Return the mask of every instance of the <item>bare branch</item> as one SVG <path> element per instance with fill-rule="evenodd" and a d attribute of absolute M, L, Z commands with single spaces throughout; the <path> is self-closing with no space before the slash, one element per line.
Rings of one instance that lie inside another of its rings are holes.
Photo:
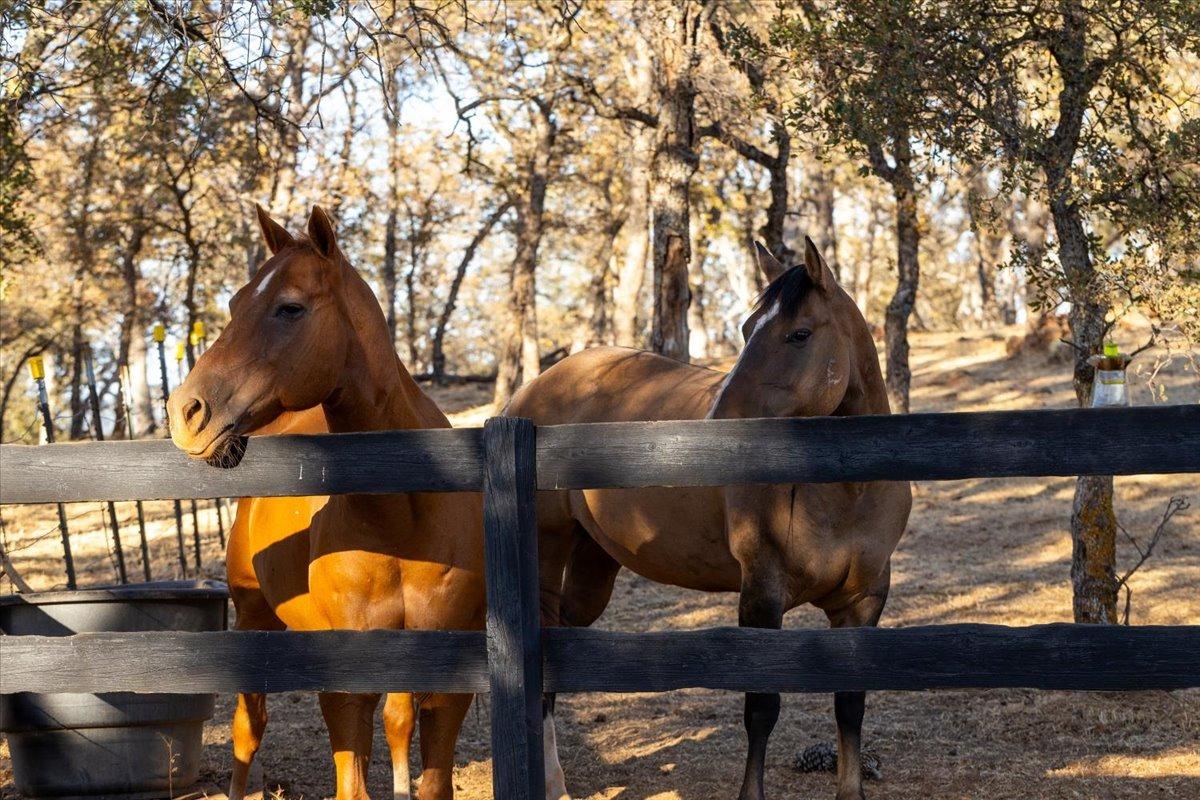
<path fill-rule="evenodd" d="M 1177 514 L 1186 510 L 1190 507 L 1190 501 L 1185 497 L 1172 497 L 1169 501 L 1156 528 L 1144 548 L 1139 543 L 1119 522 L 1117 526 L 1139 554 L 1139 560 L 1118 579 L 1118 590 L 1124 587 L 1126 594 L 1122 624 L 1129 625 L 1130 618 L 1132 590 L 1129 584 L 1129 580 L 1146 562 L 1152 555 L 1162 535 L 1171 519 Z"/>

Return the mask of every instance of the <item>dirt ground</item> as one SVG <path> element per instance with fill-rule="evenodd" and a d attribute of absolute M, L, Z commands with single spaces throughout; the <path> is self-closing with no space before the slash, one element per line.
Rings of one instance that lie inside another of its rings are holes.
<path fill-rule="evenodd" d="M 1200 692 L 1076 693 L 997 690 L 925 693 L 876 693 L 869 696 L 864 730 L 866 747 L 881 759 L 883 778 L 866 786 L 872 798 L 1200 798 Z M 1068 521 L 1073 487 L 1071 479 L 1004 479 L 917 484 L 910 526 L 893 560 L 893 589 L 882 624 L 897 627 L 931 623 L 978 622 L 1018 625 L 1070 621 Z M 661 694 L 561 696 L 558 739 L 569 788 L 576 798 L 694 800 L 735 796 L 744 754 L 740 695 L 696 690 Z M 1065 407 L 1073 404 L 1066 358 L 1054 351 L 1005 356 L 1005 334 L 926 333 L 913 336 L 914 411 Z M 1151 560 L 1133 578 L 1132 624 L 1200 623 L 1200 481 L 1194 475 L 1117 478 L 1118 517 L 1134 537 L 1148 536 L 1171 496 L 1188 495 L 1195 507 L 1175 518 Z M 296 693 L 272 697 L 267 738 L 259 757 L 269 786 L 286 798 L 321 798 L 333 794 L 332 763 L 315 697 Z M 607 629 L 660 630 L 735 624 L 737 599 L 659 586 L 625 572 L 619 580 L 612 604 L 598 625 Z M 768 753 L 767 786 L 771 797 L 833 797 L 833 776 L 795 772 L 793 759 L 805 746 L 833 739 L 832 699 L 824 695 L 788 695 Z M 53 509 L 9 509 L 5 536 L 14 560 L 37 589 L 62 582 Z M 461 798 L 490 798 L 487 700 L 482 698 L 469 715 L 458 748 L 457 784 Z M 1199 401 L 1200 380 L 1189 360 L 1176 358 L 1147 386 L 1147 369 L 1135 377 L 1134 403 Z M 222 697 L 205 737 L 203 781 L 215 793 L 224 788 L 229 774 L 231 697 Z M 170 504 L 155 504 L 149 509 L 156 578 L 179 573 Z M 113 569 L 102 532 L 75 537 L 82 584 L 112 580 Z M 491 387 L 465 386 L 436 394 L 457 424 L 479 424 Z M 380 730 L 369 785 L 376 799 L 391 793 L 388 759 Z M 205 574 L 222 575 L 211 509 L 203 521 Z M 68 507 L 79 530 L 97 526 L 99 508 Z M 824 617 L 804 608 L 787 617 L 788 626 L 822 626 Z M 0 751 L 0 795 L 13 796 L 6 744 Z M 1134 548 L 1122 541 L 1120 565 L 1132 564 Z M 126 550 L 135 550 L 136 528 L 123 529 Z"/>

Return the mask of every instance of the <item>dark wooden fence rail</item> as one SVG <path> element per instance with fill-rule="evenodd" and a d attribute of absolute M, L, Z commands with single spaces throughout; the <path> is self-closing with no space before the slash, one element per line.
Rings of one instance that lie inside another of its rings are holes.
<path fill-rule="evenodd" d="M 549 629 L 542 632 L 544 688 L 555 692 L 625 692 L 704 688 L 740 691 L 827 692 L 838 690 L 905 690 L 982 688 L 1022 688 L 1112 690 L 1179 689 L 1200 686 L 1200 627 L 1042 625 L 1018 628 L 991 625 L 959 624 L 895 629 L 790 630 L 776 631 L 730 628 L 654 633 L 629 633 L 580 629 Z M 487 644 L 483 632 L 376 631 L 361 633 L 333 632 L 112 633 L 0 639 L 5 663 L 0 675 L 0 691 L 147 692 L 422 691 L 489 692 Z"/>
<path fill-rule="evenodd" d="M 616 423 L 538 427 L 538 488 L 542 489 L 722 485 L 762 483 L 892 480 L 941 480 L 988 477 L 1161 474 L 1200 471 L 1200 405 L 1158 407 L 840 417 Z"/>
<path fill-rule="evenodd" d="M 537 428 L 537 485 L 538 489 L 710 485 L 785 482 L 831 482 L 880 479 L 939 480 L 979 477 L 1162 474 L 1200 470 L 1200 405 L 1133 408 L 904 415 L 836 418 L 721 420 L 545 426 Z M 401 491 L 477 491 L 483 487 L 484 450 L 482 429 L 450 429 L 251 438 L 243 462 L 235 469 L 218 469 L 190 460 L 167 441 L 112 442 L 0 447 L 0 503 L 30 503 L 396 492 Z"/>
<path fill-rule="evenodd" d="M 0 447 L 0 503 L 26 503 L 416 491 L 484 491 L 488 606 L 487 632 L 151 633 L 84 634 L 67 637 L 0 637 L 0 691 L 130 691 L 155 692 L 332 690 L 491 691 L 495 796 L 533 800 L 541 795 L 541 691 L 662 691 L 690 686 L 746 691 L 808 691 L 1006 687 L 1074 689 L 1174 689 L 1200 686 L 1200 627 L 987 626 L 951 625 L 895 630 L 706 630 L 651 634 L 538 629 L 533 494 L 536 489 L 877 480 L 937 480 L 978 477 L 1200 472 L 1200 405 L 1144 408 L 807 419 L 733 420 L 534 427 L 525 420 L 493 419 L 481 430 L 410 431 L 253 439 L 240 466 L 226 471 L 189 461 L 166 442 Z"/>

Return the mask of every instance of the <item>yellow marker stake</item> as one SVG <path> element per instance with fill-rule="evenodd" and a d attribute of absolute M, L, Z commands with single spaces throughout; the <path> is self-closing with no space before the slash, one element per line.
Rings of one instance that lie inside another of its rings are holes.
<path fill-rule="evenodd" d="M 180 362 L 184 360 L 186 352 L 184 343 L 181 341 L 177 343 L 175 354 L 175 359 Z"/>
<path fill-rule="evenodd" d="M 166 333 L 164 324 L 156 323 L 153 327 L 153 338 L 155 342 L 160 343 L 164 342 Z"/>
<path fill-rule="evenodd" d="M 45 375 L 44 362 L 42 356 L 33 356 L 27 361 L 32 378 L 39 381 L 44 379 Z"/>
<path fill-rule="evenodd" d="M 206 339 L 206 328 L 204 322 L 200 320 L 196 320 L 193 325 L 192 331 L 192 335 L 201 340 Z"/>

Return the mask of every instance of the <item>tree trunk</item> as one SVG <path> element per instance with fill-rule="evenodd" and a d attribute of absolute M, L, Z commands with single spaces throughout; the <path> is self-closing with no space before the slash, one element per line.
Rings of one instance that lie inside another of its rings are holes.
<path fill-rule="evenodd" d="M 885 336 L 887 356 L 886 386 L 893 413 L 908 413 L 911 376 L 909 365 L 908 323 L 915 304 L 919 279 L 919 262 L 918 258 L 920 234 L 914 178 L 911 169 L 911 154 L 906 131 L 901 131 L 895 138 L 896 153 L 892 184 L 895 202 L 898 276 L 896 288 L 887 308 L 885 319 Z"/>
<path fill-rule="evenodd" d="M 1082 476 L 1077 478 L 1071 521 L 1073 549 L 1071 570 L 1074 620 L 1081 623 L 1116 623 L 1119 586 L 1115 574 L 1117 524 L 1114 509 L 1112 476 Z M 1073 384 L 1079 406 L 1089 405 L 1095 374 L 1087 356 L 1100 352 L 1107 327 L 1105 320 L 1107 309 L 1101 297 L 1090 255 L 1088 242 L 1080 213 L 1064 191 L 1052 200 L 1050 206 L 1057 239 L 1059 260 L 1065 274 L 1071 303 L 1069 323 L 1075 350 Z"/>
<path fill-rule="evenodd" d="M 613 292 L 613 331 L 616 344 L 626 347 L 638 347 L 643 343 L 638 328 L 638 314 L 642 289 L 644 284 L 649 244 L 650 223 L 648 190 L 649 186 L 648 178 L 651 161 L 651 148 L 649 144 L 654 131 L 646 129 L 636 131 L 630 161 L 629 212 L 626 224 L 626 238 L 624 252 L 619 266 L 617 283 Z"/>
<path fill-rule="evenodd" d="M 728 259 L 724 277 L 737 300 L 735 314 L 743 315 L 751 309 L 765 285 L 765 277 L 759 266 L 753 243 L 756 236 L 761 235 L 762 229 L 755 227 L 757 219 L 757 193 L 753 188 L 744 187 L 737 192 L 742 202 L 730 204 L 729 213 L 734 217 L 730 222 L 743 246 L 736 250 L 737 257 Z M 737 349 L 741 344 L 739 334 L 731 344 Z"/>
<path fill-rule="evenodd" d="M 351 164 L 353 156 L 353 142 L 356 129 L 357 101 L 357 86 L 353 80 L 348 80 L 345 85 L 346 111 L 348 119 L 343 133 L 335 180 L 336 187 L 330 209 L 335 219 L 341 221 L 343 217 L 342 207 L 350 193 L 351 187 Z"/>
<path fill-rule="evenodd" d="M 176 173 L 168 163 L 167 169 L 171 177 L 170 189 L 179 214 L 180 232 L 187 250 L 185 289 L 183 303 L 186 313 L 186 325 L 182 333 L 188 369 L 194 367 L 197 355 L 190 335 L 196 321 L 200 318 L 196 295 L 199 275 L 203 259 L 202 244 L 197 235 L 194 216 L 194 202 L 189 205 L 188 198 L 196 185 L 193 160 L 185 160 Z"/>
<path fill-rule="evenodd" d="M 240 213 L 238 223 L 238 234 L 243 247 L 246 281 L 253 280 L 260 265 L 264 262 L 266 255 L 263 239 L 252 208 L 245 208 L 249 213 Z M 253 162 L 243 163 L 243 171 L 239 184 L 241 196 L 249 198 L 261 198 L 260 191 L 263 173 L 267 168 L 258 150 L 254 150 Z"/>
<path fill-rule="evenodd" d="M 102 133 L 106 119 L 95 119 L 92 137 L 82 163 L 82 173 L 78 192 L 78 206 L 72 222 L 76 263 L 71 286 L 72 317 L 72 352 L 71 385 L 69 391 L 69 408 L 71 415 L 70 440 L 79 439 L 83 434 L 87 410 L 82 387 L 83 353 L 85 345 L 83 334 L 85 310 L 85 290 L 94 273 L 95 255 L 91 205 L 96 165 L 103 146 Z"/>
<path fill-rule="evenodd" d="M 772 121 L 772 135 L 777 147 L 776 155 L 772 164 L 767 167 L 770 199 L 767 211 L 767 219 L 761 230 L 765 246 L 786 266 L 795 254 L 787 245 L 785 239 L 785 230 L 788 208 L 788 169 L 790 158 L 790 134 L 782 121 L 777 119 Z M 829 254 L 825 257 L 832 268 L 835 263 Z"/>
<path fill-rule="evenodd" d="M 696 276 L 694 281 L 691 285 L 692 299 L 688 309 L 689 327 L 689 356 L 699 359 L 706 359 L 710 356 L 709 347 L 710 339 L 706 317 L 704 311 L 704 286 L 702 274 Z"/>
<path fill-rule="evenodd" d="M 509 303 L 510 307 L 501 341 L 501 350 L 497 358 L 497 369 L 493 397 L 493 405 L 497 413 L 501 413 L 513 395 L 518 385 L 521 360 L 521 341 L 518 317 Z"/>
<path fill-rule="evenodd" d="M 1026 195 L 1014 196 L 1008 223 L 1010 235 L 1023 244 L 1028 263 L 1035 269 L 1044 260 L 1049 224 L 1049 213 L 1046 205 L 1037 198 Z M 1027 317 L 1026 278 L 1028 269 L 1023 263 L 1004 273 L 1007 287 L 1004 309 L 1004 318 L 1007 323 L 1025 324 Z"/>
<path fill-rule="evenodd" d="M 391 108 L 385 111 L 388 141 L 388 183 L 387 212 L 384 239 L 384 256 L 381 270 L 384 289 L 384 309 L 391 342 L 394 348 L 397 336 L 397 316 L 396 312 L 397 292 L 397 275 L 396 268 L 398 244 L 397 240 L 399 212 L 399 185 L 400 153 L 398 109 L 394 97 Z"/>
<path fill-rule="evenodd" d="M 639 347 L 643 344 L 638 325 L 638 313 L 645 276 L 651 226 L 649 198 L 649 180 L 654 158 L 655 133 L 652 129 L 636 123 L 630 138 L 626 232 L 624 255 L 618 268 L 617 283 L 613 292 L 613 331 L 615 344 L 626 347 Z M 647 48 L 639 48 L 635 54 L 636 60 L 631 67 L 631 82 L 638 106 L 649 105 L 653 94 L 653 60 Z"/>
<path fill-rule="evenodd" d="M 420 225 L 410 214 L 409 235 L 409 263 L 404 276 L 406 299 L 405 332 L 408 366 L 411 371 L 420 372 L 417 344 L 417 306 L 418 302 L 415 279 L 421 256 L 420 237 L 421 239 Z"/>
<path fill-rule="evenodd" d="M 200 244 L 194 237 L 189 209 L 185 213 L 185 233 L 188 242 L 189 252 L 184 303 L 186 314 L 186 327 L 183 333 L 184 338 L 186 359 L 189 370 L 194 367 L 197 356 L 196 348 L 192 341 L 191 332 L 196 322 L 199 318 L 199 311 L 196 296 L 198 279 L 202 258 Z"/>
<path fill-rule="evenodd" d="M 867 317 L 870 300 L 870 292 L 874 271 L 876 256 L 876 249 L 880 226 L 879 216 L 881 210 L 879 198 L 872 192 L 868 215 L 867 232 L 867 242 L 865 257 L 861 258 L 855 266 L 853 279 L 854 283 L 853 289 L 855 301 L 864 317 Z"/>
<path fill-rule="evenodd" d="M 545 198 L 549 180 L 550 160 L 557 132 L 550 104 L 538 100 L 533 118 L 535 129 L 524 171 L 524 194 L 517 203 L 516 242 L 510 289 L 510 328 L 498 368 L 498 374 L 493 400 L 496 408 L 502 408 L 519 385 L 536 377 L 540 372 L 540 359 L 536 299 L 536 271 L 539 249 L 544 227 Z"/>
<path fill-rule="evenodd" d="M 486 219 L 464 251 L 449 288 L 446 301 L 435 327 L 431 347 L 431 370 L 435 380 L 440 384 L 444 384 L 446 375 L 444 345 L 445 334 L 452 314 L 456 306 L 458 295 L 467 270 L 475 255 L 476 251 L 498 221 L 511 207 L 510 203 L 504 202 Z"/>
<path fill-rule="evenodd" d="M 975 289 L 978 299 L 976 321 L 984 327 L 994 325 L 1001 317 L 996 291 L 995 275 L 1002 256 L 1003 237 L 998 230 L 993 213 L 979 213 L 984 204 L 992 205 L 988 200 L 990 189 L 987 171 L 977 167 L 970 183 L 967 211 L 976 251 Z M 968 288 L 964 282 L 964 296 Z"/>
<path fill-rule="evenodd" d="M 664 29 L 661 71 L 659 78 L 659 121 L 655 131 L 655 149 L 651 196 L 653 233 L 652 248 L 654 303 L 651 343 L 653 351 L 684 362 L 689 360 L 688 308 L 690 300 L 688 272 L 691 257 L 689 207 L 690 181 L 698 166 L 698 157 L 694 149 L 695 137 L 694 105 L 697 92 L 693 80 L 693 58 L 707 3 L 684 1 L 662 5 Z"/>
<path fill-rule="evenodd" d="M 609 203 L 609 222 L 601 233 L 600 240 L 589 262 L 592 266 L 593 276 L 588 289 L 588 305 L 586 315 L 581 316 L 570 350 L 574 353 L 590 347 L 600 346 L 608 342 L 611 316 L 610 286 L 615 240 L 621 229 L 625 226 L 626 220 L 623 214 L 614 216 Z"/>
<path fill-rule="evenodd" d="M 80 300 L 74 302 L 74 321 L 72 327 L 72 363 L 70 377 L 69 404 L 71 416 L 70 439 L 75 440 L 83 437 L 86 419 L 86 406 L 83 395 L 82 382 L 84 347 L 81 318 L 83 313 L 83 306 Z"/>
<path fill-rule="evenodd" d="M 709 358 L 709 345 L 710 339 L 705 310 L 705 280 L 704 269 L 709 243 L 706 226 L 697 224 L 693 229 L 691 247 L 694 262 L 690 277 L 691 300 L 688 310 L 689 340 L 689 355 L 699 359 Z M 719 212 L 710 212 L 710 219 L 714 224 L 719 218 Z"/>
<path fill-rule="evenodd" d="M 509 300 L 509 318 L 507 334 L 504 338 L 503 349 L 497 368 L 497 379 L 494 391 L 493 402 L 497 409 L 503 408 L 517 388 L 524 382 L 536 377 L 540 370 L 537 331 L 535 274 L 536 270 L 537 245 L 528 207 L 518 207 L 516 229 L 517 248 L 512 267 Z M 536 236 L 541 237 L 539 226 Z"/>
<path fill-rule="evenodd" d="M 273 210 L 288 219 L 295 210 L 294 205 L 298 199 L 297 186 L 298 164 L 301 152 L 300 127 L 308 110 L 304 100 L 305 77 L 308 73 L 307 48 L 312 38 L 313 21 L 306 20 L 300 24 L 289 26 L 286 40 L 283 44 L 283 51 L 287 54 L 282 72 L 279 77 L 281 81 L 286 80 L 286 113 L 291 115 L 295 124 L 289 124 L 281 118 L 276 127 L 279 135 L 279 156 L 274 166 L 272 180 L 271 205 Z"/>
<path fill-rule="evenodd" d="M 131 384 L 124 388 L 133 405 L 129 411 L 135 427 L 130 433 L 134 436 L 145 434 L 152 435 L 157 428 L 153 416 L 153 403 L 146 374 L 146 352 L 145 329 L 147 320 L 141 304 L 141 277 L 137 261 L 150 228 L 143 220 L 144 210 L 135 208 L 136 221 L 127 238 L 120 260 L 124 289 L 125 306 L 119 334 L 118 376 L 124 382 L 126 374 Z M 123 414 L 118 414 L 113 438 L 123 438 L 125 421 Z"/>
<path fill-rule="evenodd" d="M 130 343 L 127 372 L 130 382 L 128 393 L 132 403 L 130 414 L 134 427 L 133 436 L 153 436 L 158 429 L 154 416 L 155 403 L 148 373 L 149 355 L 146 339 L 145 324 L 134 330 Z"/>
<path fill-rule="evenodd" d="M 536 301 L 536 272 L 537 260 L 535 243 L 527 243 L 515 266 L 512 292 L 516 317 L 519 322 L 521 345 L 521 383 L 531 380 L 540 373 L 540 363 Z"/>
<path fill-rule="evenodd" d="M 814 175 L 813 199 L 817 224 L 817 246 L 839 283 L 844 281 L 838 257 L 837 235 L 834 217 L 836 197 L 833 182 L 832 170 L 821 164 Z"/>

